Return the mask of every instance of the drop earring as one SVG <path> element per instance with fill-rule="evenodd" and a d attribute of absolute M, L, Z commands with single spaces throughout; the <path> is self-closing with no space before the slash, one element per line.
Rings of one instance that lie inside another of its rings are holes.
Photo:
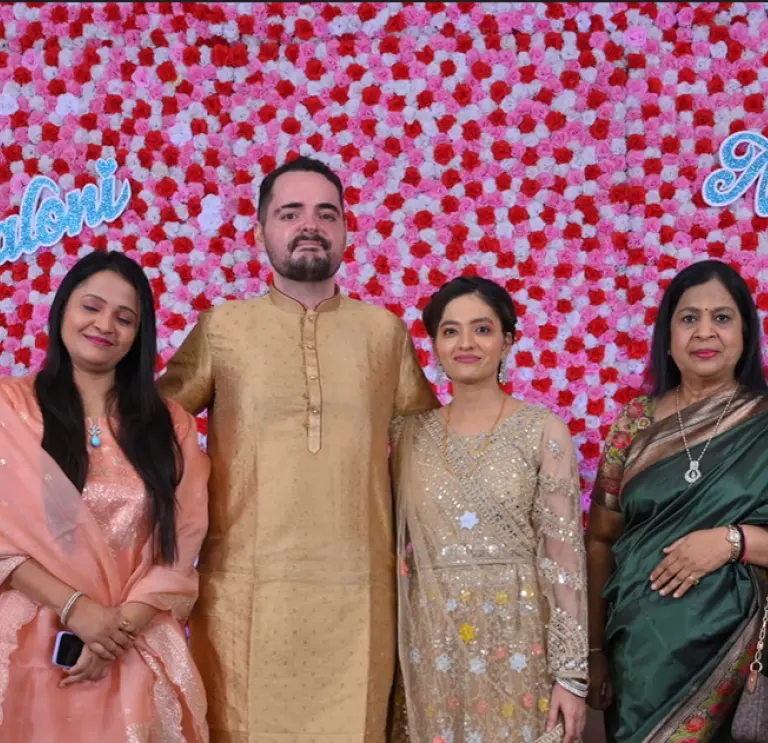
<path fill-rule="evenodd" d="M 498 376 L 498 381 L 500 385 L 506 384 L 508 380 L 507 377 L 507 370 L 506 366 L 507 364 L 507 360 L 505 357 L 500 363 L 499 367 Z"/>

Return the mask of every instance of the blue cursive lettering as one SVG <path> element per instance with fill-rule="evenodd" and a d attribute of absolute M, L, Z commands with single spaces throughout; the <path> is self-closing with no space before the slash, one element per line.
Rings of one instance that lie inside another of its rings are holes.
<path fill-rule="evenodd" d="M 768 138 L 756 132 L 741 131 L 733 134 L 724 140 L 720 148 L 720 160 L 723 167 L 709 174 L 703 183 L 702 196 L 705 202 L 711 206 L 724 206 L 738 200 L 756 181 L 755 210 L 757 216 L 768 217 Z M 743 154 L 739 155 L 735 151 L 743 146 Z"/>
<path fill-rule="evenodd" d="M 16 261 L 23 253 L 30 254 L 42 247 L 49 247 L 61 240 L 65 233 L 72 237 L 80 233 L 84 223 L 90 228 L 116 220 L 125 210 L 130 200 L 130 185 L 127 181 L 122 183 L 116 196 L 115 174 L 118 166 L 115 160 L 97 160 L 96 165 L 98 176 L 98 185 L 92 183 L 68 193 L 65 198 L 61 198 L 59 186 L 47 176 L 34 176 L 22 196 L 20 215 L 12 215 L 0 222 L 0 264 Z M 37 205 L 45 191 L 52 192 L 50 196 Z"/>

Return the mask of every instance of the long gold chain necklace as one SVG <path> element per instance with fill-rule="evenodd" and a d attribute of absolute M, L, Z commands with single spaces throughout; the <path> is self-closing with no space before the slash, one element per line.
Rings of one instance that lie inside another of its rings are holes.
<path fill-rule="evenodd" d="M 505 395 L 494 423 L 490 431 L 483 435 L 484 439 L 482 445 L 477 448 L 471 455 L 473 460 L 473 464 L 469 470 L 469 474 L 473 473 L 479 463 L 482 456 L 491 444 L 497 428 L 501 420 L 506 405 L 507 399 Z M 444 419 L 443 459 L 446 469 L 453 474 L 453 468 L 451 467 L 448 455 L 448 445 L 451 409 L 451 403 L 446 408 Z"/>

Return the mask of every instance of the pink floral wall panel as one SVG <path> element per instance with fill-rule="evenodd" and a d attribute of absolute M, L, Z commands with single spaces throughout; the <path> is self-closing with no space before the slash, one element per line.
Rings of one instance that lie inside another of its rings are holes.
<path fill-rule="evenodd" d="M 721 210 L 707 207 L 700 197 L 702 180 L 718 165 L 717 150 L 726 135 L 745 128 L 768 135 L 768 16 L 762 3 L 18 3 L 0 5 L 0 219 L 18 212 L 24 188 L 34 174 L 48 175 L 66 192 L 95 180 L 97 158 L 115 158 L 134 195 L 122 218 L 0 267 L 0 374 L 19 374 L 35 368 L 44 354 L 47 310 L 57 283 L 78 256 L 92 249 L 122 249 L 142 263 L 156 289 L 163 360 L 170 356 L 202 311 L 225 300 L 263 292 L 269 267 L 254 245 L 255 193 L 263 174 L 296 153 L 319 156 L 339 171 L 345 184 L 351 244 L 339 280 L 345 291 L 393 310 L 408 323 L 431 379 L 435 369 L 419 316 L 424 300 L 445 280 L 471 271 L 504 283 L 519 307 L 521 335 L 513 352 L 513 391 L 560 411 L 576 435 L 588 493 L 606 426 L 642 380 L 654 313 L 664 284 L 684 265 L 706 254 L 734 262 L 751 283 L 762 311 L 768 309 L 768 220 L 756 217 L 751 196 Z"/>

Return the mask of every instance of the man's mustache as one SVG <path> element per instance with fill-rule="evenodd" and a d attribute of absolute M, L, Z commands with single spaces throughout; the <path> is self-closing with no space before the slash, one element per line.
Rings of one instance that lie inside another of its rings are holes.
<path fill-rule="evenodd" d="M 297 249 L 302 242 L 314 242 L 319 243 L 326 252 L 330 251 L 331 247 L 329 240 L 320 234 L 306 233 L 302 233 L 289 242 L 289 250 L 292 254 Z"/>

